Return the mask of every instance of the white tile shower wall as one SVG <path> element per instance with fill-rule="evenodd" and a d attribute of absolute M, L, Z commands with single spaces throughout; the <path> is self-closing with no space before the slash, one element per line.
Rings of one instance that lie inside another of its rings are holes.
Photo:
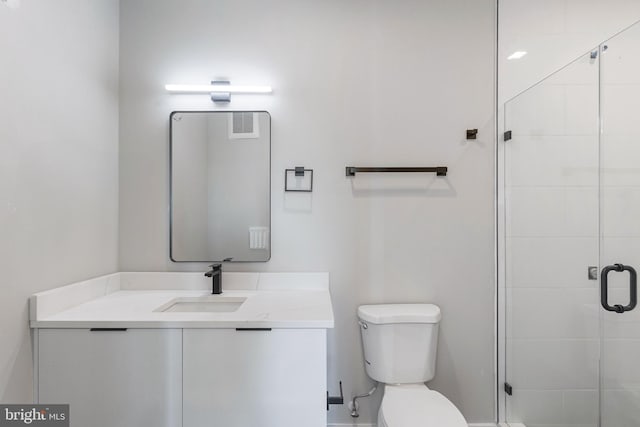
<path fill-rule="evenodd" d="M 581 287 L 560 287 L 533 287 L 511 288 L 507 289 L 507 295 L 510 305 L 507 309 L 510 323 L 507 327 L 507 337 L 525 339 L 561 339 L 569 337 L 577 339 L 597 339 L 599 335 L 598 316 L 598 309 L 599 293 L 596 287 L 585 288 Z M 586 269 L 580 268 L 583 273 Z"/>
<path fill-rule="evenodd" d="M 523 0 L 500 0 L 500 29 L 499 61 L 500 77 L 500 104 L 526 89 L 562 67 L 606 39 L 640 19 L 640 2 L 636 0 L 541 0 L 537 1 Z M 515 50 L 528 52 L 522 59 L 514 60 L 507 59 Z"/>
<path fill-rule="evenodd" d="M 123 271 L 204 270 L 205 264 L 172 264 L 168 258 L 168 116 L 173 109 L 201 109 L 268 110 L 272 117 L 272 258 L 267 264 L 225 265 L 228 270 L 279 271 L 330 271 L 336 328 L 328 334 L 330 390 L 342 379 L 346 396 L 367 391 L 372 386 L 364 371 L 355 313 L 358 304 L 390 302 L 435 302 L 443 309 L 436 379 L 429 385 L 451 398 L 471 423 L 493 421 L 495 400 L 493 251 L 494 85 L 495 0 L 408 0 L 397 2 L 378 0 L 274 0 L 230 0 L 208 1 L 128 0 L 121 3 L 121 33 L 120 260 Z M 220 75 L 236 83 L 273 85 L 273 95 L 234 95 L 229 106 L 213 106 L 207 96 L 166 95 L 162 86 L 169 82 L 204 83 Z M 362 175 L 350 180 L 343 175 L 346 165 L 447 165 L 450 172 L 443 180 L 430 175 Z M 297 164 L 314 169 L 314 193 L 308 194 L 283 193 L 284 170 Z M 362 401 L 360 423 L 375 422 L 379 395 Z M 330 422 L 353 422 L 346 407 L 331 408 Z M 466 128 L 480 128 L 478 141 L 465 141 Z"/>
<path fill-rule="evenodd" d="M 592 422 L 598 418 L 598 394 L 597 390 L 583 391 L 579 390 L 573 391 L 535 391 L 523 390 L 512 397 L 513 404 L 528 422 L 526 424 L 510 423 L 509 427 L 530 427 L 534 426 L 541 427 L 555 427 L 567 425 L 573 427 L 596 427 L 597 423 Z"/>
<path fill-rule="evenodd" d="M 548 287 L 584 287 L 589 285 L 585 271 L 585 266 L 591 265 L 598 260 L 593 258 L 598 252 L 598 237 L 587 237 L 583 238 L 573 237 L 527 237 L 507 239 L 507 251 L 510 256 L 507 273 L 510 278 L 510 286 L 515 288 Z M 564 256 L 571 253 L 570 257 Z"/>
<path fill-rule="evenodd" d="M 0 4 L 0 115 L 0 276 L 0 403 L 32 402 L 32 370 L 30 336 L 28 326 L 28 296 L 36 292 L 112 272 L 117 271 L 118 206 L 118 0 L 59 0 L 31 0 L 21 2 L 20 8 L 12 9 Z"/>

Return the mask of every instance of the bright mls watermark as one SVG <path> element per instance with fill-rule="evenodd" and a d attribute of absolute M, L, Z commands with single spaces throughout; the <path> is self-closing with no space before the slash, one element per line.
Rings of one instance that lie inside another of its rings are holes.
<path fill-rule="evenodd" d="M 60 427 L 69 427 L 69 404 L 58 404 L 56 405 L 0 405 L 0 427 L 19 426 Z"/>

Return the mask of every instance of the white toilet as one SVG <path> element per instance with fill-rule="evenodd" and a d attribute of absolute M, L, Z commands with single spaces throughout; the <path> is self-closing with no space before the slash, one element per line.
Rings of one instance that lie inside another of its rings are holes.
<path fill-rule="evenodd" d="M 378 414 L 378 427 L 469 427 L 460 411 L 443 395 L 428 388 L 424 383 L 431 380 L 435 373 L 438 327 L 441 316 L 439 307 L 431 304 L 384 304 L 380 305 L 364 305 L 357 308 L 363 343 L 366 372 L 372 379 L 385 384 L 383 399 Z"/>

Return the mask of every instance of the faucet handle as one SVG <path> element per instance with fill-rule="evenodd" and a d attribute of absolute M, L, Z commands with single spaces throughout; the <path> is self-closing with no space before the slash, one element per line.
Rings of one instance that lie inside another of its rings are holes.
<path fill-rule="evenodd" d="M 223 264 L 217 263 L 215 263 L 208 266 L 213 270 L 217 270 L 221 269 L 222 265 Z"/>

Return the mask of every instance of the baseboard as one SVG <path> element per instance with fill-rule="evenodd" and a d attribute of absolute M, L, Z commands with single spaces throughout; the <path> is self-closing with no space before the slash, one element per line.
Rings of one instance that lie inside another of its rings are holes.
<path fill-rule="evenodd" d="M 328 427 L 376 427 L 376 424 L 372 424 L 366 423 L 362 424 L 354 423 L 337 423 L 335 424 L 328 424 Z"/>
<path fill-rule="evenodd" d="M 343 423 L 337 423 L 335 424 L 328 424 L 328 427 L 376 427 L 376 424 L 372 424 L 364 423 L 366 424 L 350 423 L 349 424 Z"/>
<path fill-rule="evenodd" d="M 366 423 L 362 424 L 354 423 L 337 423 L 335 424 L 328 424 L 328 427 L 376 427 L 376 424 L 370 424 Z M 471 423 L 470 422 L 469 427 L 497 427 L 499 426 L 494 423 Z M 507 427 L 507 424 L 502 426 Z"/>

